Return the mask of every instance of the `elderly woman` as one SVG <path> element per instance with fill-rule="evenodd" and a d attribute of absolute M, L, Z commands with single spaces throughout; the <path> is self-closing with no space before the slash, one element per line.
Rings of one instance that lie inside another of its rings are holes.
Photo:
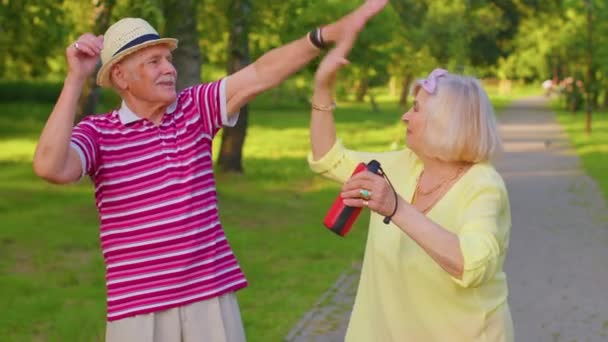
<path fill-rule="evenodd" d="M 360 283 L 345 341 L 513 341 L 513 329 L 507 298 L 507 283 L 503 266 L 508 246 L 511 221 L 509 199 L 503 180 L 489 161 L 501 147 L 491 104 L 478 80 L 436 69 L 424 80 L 416 82 L 414 106 L 401 117 L 407 125 L 405 150 L 380 153 L 366 153 L 347 150 L 337 138 L 332 111 L 334 106 L 331 94 L 337 70 L 347 62 L 342 51 L 333 50 L 324 59 L 316 72 L 311 123 L 312 152 L 308 158 L 312 170 L 327 177 L 344 183 L 341 194 L 346 205 L 354 207 L 367 207 L 372 211 Z M 389 183 L 382 176 L 367 171 L 350 177 L 358 162 L 368 162 L 373 159 L 378 160 Z"/>

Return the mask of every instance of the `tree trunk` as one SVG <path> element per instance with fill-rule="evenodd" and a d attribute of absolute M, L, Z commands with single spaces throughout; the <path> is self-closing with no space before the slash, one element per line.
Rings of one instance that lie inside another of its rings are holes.
<path fill-rule="evenodd" d="M 594 102 L 597 101 L 593 99 L 593 95 L 595 92 L 595 72 L 593 56 L 593 52 L 594 48 L 593 39 L 592 32 L 593 34 L 593 26 L 592 5 L 591 0 L 586 0 L 587 6 L 587 40 L 588 44 L 587 48 L 588 60 L 588 71 L 586 87 L 586 98 L 587 102 L 586 115 L 586 132 L 591 133 L 592 129 L 591 120 Z"/>
<path fill-rule="evenodd" d="M 179 40 L 179 46 L 173 53 L 173 62 L 178 72 L 177 84 L 176 87 L 178 91 L 201 82 L 201 54 L 198 42 L 198 37 L 196 21 L 197 5 L 199 1 L 193 0 L 165 0 L 163 10 L 166 25 L 164 36 L 173 37 Z"/>
<path fill-rule="evenodd" d="M 101 65 L 101 61 L 99 61 L 93 74 L 87 81 L 85 84 L 82 95 L 79 100 L 77 116 L 81 118 L 88 115 L 94 114 L 99 101 L 101 89 L 96 82 L 96 77 Z M 93 33 L 97 35 L 102 34 L 108 29 L 112 13 L 112 10 L 115 4 L 115 0 L 100 0 L 97 4 Z"/>
<path fill-rule="evenodd" d="M 412 74 L 407 73 L 405 77 L 402 84 L 402 89 L 400 97 L 399 104 L 401 108 L 405 108 L 407 105 L 408 98 L 410 90 L 410 85 L 413 77 Z"/>
<path fill-rule="evenodd" d="M 380 109 L 375 99 L 373 92 L 369 92 L 371 93 L 369 94 L 371 107 L 373 112 L 376 113 L 380 112 Z"/>
<path fill-rule="evenodd" d="M 241 69 L 249 64 L 250 60 L 248 44 L 248 26 L 251 13 L 251 0 L 231 0 L 228 7 L 230 22 L 229 55 L 229 60 L 227 69 L 229 75 Z M 240 109 L 239 119 L 235 127 L 225 127 L 223 130 L 222 140 L 218 160 L 218 164 L 221 170 L 227 172 L 243 173 L 242 160 L 242 151 L 245 141 L 247 131 L 248 115 L 248 106 L 245 106 Z"/>
<path fill-rule="evenodd" d="M 557 84 L 558 86 L 560 80 L 559 69 L 559 63 L 557 63 L 553 66 L 552 71 L 553 69 L 552 76 L 552 82 L 553 87 L 557 87 Z"/>
<path fill-rule="evenodd" d="M 361 81 L 360 79 L 359 86 L 357 87 L 356 94 L 356 102 L 363 102 L 368 90 L 369 86 L 369 79 L 366 75 Z"/>

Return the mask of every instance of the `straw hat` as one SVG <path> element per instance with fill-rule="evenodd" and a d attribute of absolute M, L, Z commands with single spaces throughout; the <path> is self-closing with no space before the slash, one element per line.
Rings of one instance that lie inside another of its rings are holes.
<path fill-rule="evenodd" d="M 172 51 L 176 48 L 178 43 L 178 39 L 168 38 L 160 38 L 159 34 L 149 23 L 142 19 L 138 18 L 124 18 L 109 27 L 104 36 L 104 41 L 101 56 L 102 65 L 97 75 L 97 84 L 102 87 L 111 87 L 110 74 L 112 66 L 126 56 L 146 47 L 161 44 L 166 44 Z"/>

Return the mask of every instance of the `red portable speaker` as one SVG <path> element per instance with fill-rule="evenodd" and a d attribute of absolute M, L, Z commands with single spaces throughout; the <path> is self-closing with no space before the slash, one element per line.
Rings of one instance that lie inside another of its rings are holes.
<path fill-rule="evenodd" d="M 343 237 L 349 232 L 360 213 L 362 208 L 346 206 L 343 202 L 342 196 L 338 195 L 326 215 L 323 222 L 326 227 L 335 233 Z M 377 161 L 373 160 L 367 164 L 361 163 L 357 165 L 351 176 L 363 171 L 368 170 L 375 173 L 379 173 L 379 169 L 380 165 Z"/>

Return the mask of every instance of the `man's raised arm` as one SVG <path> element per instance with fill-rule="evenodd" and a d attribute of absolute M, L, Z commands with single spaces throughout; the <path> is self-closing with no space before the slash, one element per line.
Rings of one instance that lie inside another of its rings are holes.
<path fill-rule="evenodd" d="M 307 36 L 267 52 L 254 62 L 241 70 L 228 77 L 226 85 L 228 115 L 232 115 L 236 113 L 246 104 L 259 94 L 278 85 L 288 77 L 302 68 L 318 55 L 321 50 L 314 45 Z M 321 31 L 323 42 L 328 43 L 351 45 L 367 21 L 385 7 L 389 0 L 366 0 L 365 3 L 336 22 L 323 27 Z"/>

